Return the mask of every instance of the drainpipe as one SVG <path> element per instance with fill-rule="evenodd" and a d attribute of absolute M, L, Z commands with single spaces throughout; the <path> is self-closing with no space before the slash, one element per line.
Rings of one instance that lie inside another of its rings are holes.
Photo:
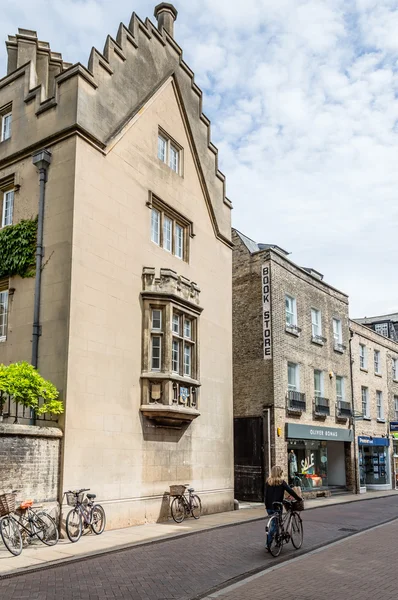
<path fill-rule="evenodd" d="M 351 329 L 350 331 L 349 347 L 350 363 L 351 392 L 352 426 L 353 431 L 354 455 L 354 462 L 355 484 L 355 493 L 359 493 L 358 478 L 358 459 L 357 452 L 356 429 L 355 409 L 354 398 L 353 372 L 352 364 L 353 366 L 352 349 L 352 345 L 353 333 Z"/>
<path fill-rule="evenodd" d="M 39 195 L 38 224 L 36 250 L 36 267 L 35 282 L 34 305 L 32 340 L 32 356 L 31 363 L 36 369 L 38 366 L 38 358 L 39 338 L 41 335 L 40 312 L 41 279 L 42 269 L 43 247 L 43 229 L 44 219 L 45 197 L 46 184 L 48 177 L 48 169 L 51 162 L 51 153 L 47 150 L 43 150 L 36 153 L 32 156 L 32 161 L 39 171 L 39 184 L 40 188 Z M 31 424 L 34 425 L 36 420 L 34 411 L 31 412 Z"/>

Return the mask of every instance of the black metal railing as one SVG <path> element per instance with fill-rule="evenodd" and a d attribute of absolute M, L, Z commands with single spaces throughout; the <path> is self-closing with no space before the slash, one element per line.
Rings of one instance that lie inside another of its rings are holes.
<path fill-rule="evenodd" d="M 6 395 L 0 391 L 0 423 L 25 424 L 31 424 L 34 422 L 40 422 L 41 426 L 44 422 L 51 423 L 57 423 L 57 417 L 46 413 L 38 416 L 31 408 L 23 406 L 21 403 L 16 403 L 11 396 Z M 39 400 L 39 406 L 42 406 L 44 400 Z"/>
<path fill-rule="evenodd" d="M 326 416 L 330 415 L 330 404 L 329 399 L 318 396 L 317 395 L 314 399 L 314 413 L 317 415 L 322 416 Z"/>
<path fill-rule="evenodd" d="M 305 393 L 297 392 L 298 391 L 289 390 L 286 397 L 287 403 L 287 409 L 291 411 L 298 412 L 304 412 L 306 409 L 306 400 Z"/>
<path fill-rule="evenodd" d="M 348 402 L 343 401 L 339 401 L 338 400 L 336 409 L 338 418 L 348 418 L 352 416 L 352 411 L 351 404 Z"/>

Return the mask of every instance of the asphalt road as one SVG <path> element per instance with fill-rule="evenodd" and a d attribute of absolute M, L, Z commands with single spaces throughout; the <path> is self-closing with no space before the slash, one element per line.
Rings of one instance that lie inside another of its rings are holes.
<path fill-rule="evenodd" d="M 0 578 L 0 598 L 6 600 L 107 600 L 111 599 L 134 600 L 191 600 L 205 597 L 214 591 L 254 573 L 360 531 L 398 518 L 398 497 L 392 496 L 385 498 L 348 503 L 309 510 L 302 513 L 304 525 L 304 543 L 302 549 L 298 551 L 287 545 L 278 559 L 271 557 L 264 548 L 265 536 L 263 520 L 195 533 L 186 537 L 167 540 L 113 552 L 27 573 Z M 368 536 L 362 536 L 366 545 Z"/>

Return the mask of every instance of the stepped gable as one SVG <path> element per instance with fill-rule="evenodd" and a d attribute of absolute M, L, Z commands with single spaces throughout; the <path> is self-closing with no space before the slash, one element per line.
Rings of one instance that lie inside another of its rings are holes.
<path fill-rule="evenodd" d="M 8 58 L 8 75 L 0 81 L 0 91 L 18 77 L 24 76 L 25 104 L 35 102 L 35 115 L 44 117 L 45 113 L 58 112 L 57 120 L 50 118 L 46 130 L 46 119 L 42 120 L 42 139 L 54 137 L 54 123 L 64 132 L 75 127 L 89 140 L 106 153 L 114 140 L 151 97 L 170 79 L 173 83 L 190 140 L 200 179 L 217 236 L 229 246 L 231 237 L 229 209 L 233 208 L 225 193 L 225 177 L 218 168 L 218 150 L 211 141 L 209 120 L 202 111 L 202 92 L 194 81 L 194 74 L 184 60 L 182 50 L 173 37 L 173 27 L 177 12 L 171 4 L 163 3 L 154 8 L 158 22 L 158 28 L 148 19 L 144 22 L 133 12 L 128 27 L 121 23 L 115 39 L 108 35 L 102 52 L 92 47 L 87 68 L 79 63 L 71 65 L 63 61 L 61 55 L 51 51 L 49 45 L 38 40 L 36 32 L 20 29 L 16 36 L 10 36 L 7 44 Z M 67 94 L 63 93 L 63 88 L 69 82 Z M 0 166 L 3 157 L 0 152 Z M 29 134 L 25 144 L 30 141 Z"/>

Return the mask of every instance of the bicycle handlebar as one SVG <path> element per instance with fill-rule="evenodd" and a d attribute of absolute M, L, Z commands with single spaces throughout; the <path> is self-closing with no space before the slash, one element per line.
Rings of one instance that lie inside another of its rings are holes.
<path fill-rule="evenodd" d="M 90 488 L 86 488 L 86 489 L 73 490 L 69 490 L 63 493 L 71 493 L 76 495 L 83 492 L 90 491 Z"/>

